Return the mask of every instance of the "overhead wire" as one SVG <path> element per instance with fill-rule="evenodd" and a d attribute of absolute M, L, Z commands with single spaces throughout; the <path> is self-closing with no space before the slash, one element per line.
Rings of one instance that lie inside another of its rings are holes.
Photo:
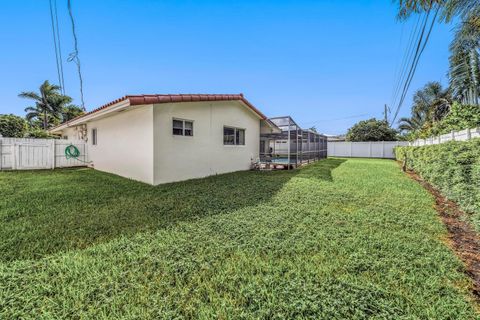
<path fill-rule="evenodd" d="M 58 43 L 59 63 L 60 67 L 61 83 L 61 89 L 63 94 L 65 94 L 64 72 L 63 69 L 63 62 L 61 46 L 61 41 L 59 27 L 58 19 L 57 6 L 57 2 L 58 1 L 54 0 L 54 10 L 56 27 L 57 39 Z"/>
<path fill-rule="evenodd" d="M 363 113 L 365 114 L 361 114 L 349 116 L 337 118 L 329 119 L 316 120 L 316 121 L 303 122 L 304 125 L 314 124 L 323 122 L 336 121 L 358 118 L 370 115 L 367 113 Z"/>
<path fill-rule="evenodd" d="M 80 90 L 80 95 L 82 108 L 85 112 L 86 111 L 85 106 L 83 88 L 83 79 L 81 69 L 81 65 L 79 56 L 78 43 L 78 38 L 76 32 L 75 21 L 73 15 L 71 4 L 71 0 L 68 0 L 67 5 L 70 18 L 72 26 L 72 32 L 74 40 L 74 51 L 70 53 L 68 60 L 70 62 L 74 62 L 77 66 L 77 70 L 79 78 Z"/>
<path fill-rule="evenodd" d="M 423 15 L 419 15 L 414 27 L 413 28 L 407 43 L 406 49 L 404 53 L 400 69 L 397 75 L 398 77 L 393 89 L 392 94 L 393 92 L 393 98 L 390 105 L 394 106 L 396 104 L 399 92 L 406 75 L 406 71 L 411 61 L 413 54 L 414 44 L 418 39 L 419 31 L 419 27 L 422 16 Z"/>
<path fill-rule="evenodd" d="M 58 25 L 58 19 L 56 1 L 49 0 L 50 15 L 51 21 L 52 32 L 54 44 L 55 56 L 57 73 L 58 81 L 59 86 L 61 87 L 62 93 L 64 93 L 63 66 L 61 55 L 61 48 L 59 36 Z"/>
<path fill-rule="evenodd" d="M 429 17 L 432 9 L 428 10 L 422 27 L 422 31 L 416 47 L 414 58 L 408 72 L 407 78 L 403 86 L 402 94 L 401 95 L 393 118 L 391 124 L 392 125 L 395 121 L 397 117 L 402 106 L 411 83 L 414 76 L 421 56 L 427 44 L 437 17 L 439 10 L 438 5 L 435 10 L 435 14 L 431 20 L 429 28 L 426 34 L 425 33 L 426 28 Z"/>

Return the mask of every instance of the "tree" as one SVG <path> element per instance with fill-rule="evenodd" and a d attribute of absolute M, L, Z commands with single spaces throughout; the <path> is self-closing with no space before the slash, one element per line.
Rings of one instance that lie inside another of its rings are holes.
<path fill-rule="evenodd" d="M 440 11 L 440 19 L 446 22 L 450 22 L 453 18 L 457 16 L 464 20 L 471 12 L 477 11 L 480 7 L 480 2 L 475 0 L 398 0 L 399 6 L 398 14 L 399 18 L 404 19 L 408 18 L 413 13 L 418 13 L 427 12 L 433 9 L 438 8 Z"/>
<path fill-rule="evenodd" d="M 406 19 L 413 13 L 427 12 L 438 9 L 440 12 L 440 20 L 446 22 L 450 22 L 454 17 L 458 17 L 455 36 L 450 46 L 451 55 L 449 59 L 450 65 L 449 71 L 450 87 L 453 97 L 464 104 L 470 104 L 479 105 L 480 97 L 480 1 L 476 0 L 398 0 L 399 4 L 399 12 L 398 14 L 401 19 Z"/>
<path fill-rule="evenodd" d="M 0 117 L 0 136 L 6 137 L 21 138 L 25 135 L 28 129 L 28 124 L 24 118 L 11 114 L 2 114 Z"/>
<path fill-rule="evenodd" d="M 43 130 L 48 129 L 51 118 L 60 119 L 62 110 L 64 106 L 72 101 L 70 97 L 60 94 L 60 86 L 50 84 L 47 79 L 39 88 L 40 93 L 32 92 L 23 92 L 19 94 L 19 97 L 33 100 L 35 102 L 35 106 L 30 106 L 25 109 L 27 113 L 26 117 L 29 122 L 33 123 L 36 121 L 41 121 Z"/>
<path fill-rule="evenodd" d="M 449 59 L 450 65 L 449 74 L 450 80 L 450 84 L 454 97 L 461 102 L 465 104 L 469 104 L 478 105 L 480 92 L 480 59 L 479 55 L 480 43 L 480 8 L 477 14 L 471 14 L 463 21 L 459 25 L 456 30 L 454 38 L 450 46 L 451 55 Z"/>
<path fill-rule="evenodd" d="M 76 105 L 71 104 L 66 106 L 62 109 L 62 123 L 69 121 L 85 113 L 82 108 Z"/>
<path fill-rule="evenodd" d="M 439 121 L 447 115 L 453 100 L 448 89 L 443 89 L 441 84 L 438 82 L 429 82 L 421 89 L 416 91 L 413 98 L 412 114 L 416 112 L 422 114 L 426 122 L 431 123 Z"/>
<path fill-rule="evenodd" d="M 318 133 L 317 128 L 314 126 L 313 126 L 308 129 L 309 130 L 313 132 Z"/>
<path fill-rule="evenodd" d="M 382 120 L 378 120 L 374 118 L 371 119 L 360 121 L 349 129 L 347 133 L 346 140 L 349 141 L 397 141 L 397 131 L 390 127 L 388 123 Z"/>
<path fill-rule="evenodd" d="M 413 111 L 411 116 L 410 118 L 404 117 L 399 120 L 399 130 L 402 132 L 407 133 L 411 133 L 419 131 L 423 128 L 426 122 L 426 119 L 425 114 L 417 111 Z"/>

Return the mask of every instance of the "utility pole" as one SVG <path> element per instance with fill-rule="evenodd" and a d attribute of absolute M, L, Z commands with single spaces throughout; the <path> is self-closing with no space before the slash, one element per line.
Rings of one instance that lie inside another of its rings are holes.
<path fill-rule="evenodd" d="M 387 105 L 386 103 L 384 106 L 384 113 L 383 111 L 384 116 L 384 120 L 387 124 L 388 122 L 388 114 L 390 113 L 390 109 Z"/>

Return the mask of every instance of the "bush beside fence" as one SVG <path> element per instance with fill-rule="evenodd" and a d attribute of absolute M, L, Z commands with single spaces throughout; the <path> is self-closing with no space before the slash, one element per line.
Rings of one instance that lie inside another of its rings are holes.
<path fill-rule="evenodd" d="M 467 141 L 451 141 L 436 145 L 416 146 L 404 146 L 395 148 L 396 159 L 403 161 L 406 157 L 406 167 L 414 171 L 440 191 L 443 195 L 459 204 L 464 211 L 473 214 L 472 218 L 478 231 L 480 228 L 480 139 L 474 139 Z"/>

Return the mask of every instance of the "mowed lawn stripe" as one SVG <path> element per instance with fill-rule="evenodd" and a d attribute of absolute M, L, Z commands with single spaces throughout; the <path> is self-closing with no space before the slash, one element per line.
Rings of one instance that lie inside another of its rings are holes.
<path fill-rule="evenodd" d="M 33 172 L 0 172 L 1 209 L 0 318 L 22 317 L 27 318 L 205 318 L 276 319 L 293 318 L 336 319 L 473 319 L 479 317 L 469 294 L 470 282 L 463 272 L 463 266 L 445 244 L 446 231 L 433 208 L 433 199 L 421 186 L 404 175 L 394 161 L 363 159 L 328 159 L 298 170 L 278 172 L 241 172 L 154 187 L 91 170 L 64 170 Z"/>

